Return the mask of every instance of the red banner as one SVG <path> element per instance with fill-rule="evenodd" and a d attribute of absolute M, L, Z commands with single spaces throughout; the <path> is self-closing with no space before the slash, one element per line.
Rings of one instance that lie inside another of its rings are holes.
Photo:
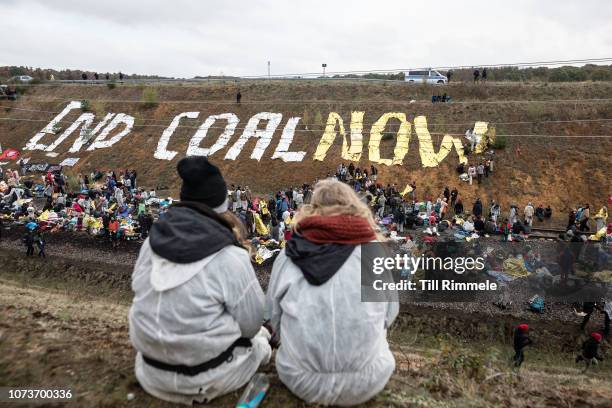
<path fill-rule="evenodd" d="M 0 155 L 0 160 L 4 159 L 7 160 L 15 160 L 19 158 L 20 154 L 21 153 L 17 150 L 13 149 L 7 149 L 1 154 Z"/>

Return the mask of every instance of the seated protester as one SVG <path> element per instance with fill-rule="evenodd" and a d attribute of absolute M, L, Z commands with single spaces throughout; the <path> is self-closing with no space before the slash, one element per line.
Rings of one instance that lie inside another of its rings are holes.
<path fill-rule="evenodd" d="M 511 241 L 512 230 L 512 226 L 507 218 L 506 218 L 502 224 L 501 229 L 501 231 L 503 235 L 503 240 L 506 241 Z"/>
<path fill-rule="evenodd" d="M 481 217 L 476 217 L 474 221 L 474 228 L 475 232 L 482 236 L 484 235 L 485 231 L 485 224 Z"/>
<path fill-rule="evenodd" d="M 535 210 L 535 215 L 539 222 L 543 222 L 544 218 L 544 208 L 542 204 L 540 204 Z"/>
<path fill-rule="evenodd" d="M 484 232 L 487 234 L 492 235 L 497 233 L 497 225 L 491 220 L 486 221 L 484 227 Z"/>
<path fill-rule="evenodd" d="M 512 229 L 512 233 L 516 235 L 518 235 L 522 233 L 526 233 L 526 229 L 522 222 L 519 220 L 518 220 L 513 224 Z"/>
<path fill-rule="evenodd" d="M 475 228 L 475 226 L 473 220 L 467 219 L 469 220 L 465 220 L 462 225 L 463 230 L 467 232 L 473 232 Z"/>
<path fill-rule="evenodd" d="M 135 294 L 129 315 L 130 340 L 136 349 L 135 374 L 141 386 L 152 395 L 168 401 L 190 405 L 205 402 L 243 387 L 262 364 L 266 364 L 270 358 L 269 333 L 262 327 L 265 297 L 255 275 L 248 252 L 240 243 L 239 221 L 228 213 L 227 187 L 219 169 L 202 156 L 185 157 L 178 163 L 177 170 L 183 182 L 180 194 L 181 201 L 171 206 L 160 220 L 152 226 L 149 237 L 143 244 L 133 273 L 132 288 Z"/>
<path fill-rule="evenodd" d="M 544 210 L 544 214 L 543 215 L 545 219 L 550 219 L 552 216 L 552 210 L 549 204 Z"/>
<path fill-rule="evenodd" d="M 369 400 L 382 391 L 394 371 L 395 361 L 386 339 L 387 330 L 397 315 L 399 308 L 398 302 L 361 302 L 361 271 L 362 243 L 378 240 L 371 211 L 348 186 L 338 181 L 324 180 L 316 185 L 310 205 L 304 205 L 294 221 L 294 235 L 275 260 L 268 289 L 266 310 L 269 314 L 271 326 L 280 338 L 280 347 L 276 355 L 276 367 L 281 381 L 296 395 L 309 403 L 328 405 L 355 405 Z"/>
<path fill-rule="evenodd" d="M 413 229 L 417 221 L 417 216 L 413 215 L 414 214 L 410 214 L 406 216 L 405 223 L 405 228 L 409 229 Z"/>

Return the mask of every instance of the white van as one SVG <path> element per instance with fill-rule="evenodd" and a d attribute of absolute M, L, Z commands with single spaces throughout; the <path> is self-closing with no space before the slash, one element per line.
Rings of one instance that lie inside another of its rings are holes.
<path fill-rule="evenodd" d="M 417 83 L 440 84 L 446 84 L 448 81 L 447 77 L 441 74 L 435 70 L 430 69 L 428 70 L 421 70 L 409 71 L 405 72 L 405 81 L 411 83 Z"/>

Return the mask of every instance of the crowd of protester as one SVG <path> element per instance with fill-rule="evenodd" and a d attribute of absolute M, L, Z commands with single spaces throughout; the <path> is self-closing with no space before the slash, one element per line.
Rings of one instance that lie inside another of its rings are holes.
<path fill-rule="evenodd" d="M 173 200 L 157 198 L 156 191 L 140 188 L 137 184 L 137 170 L 104 171 L 94 169 L 90 174 L 80 173 L 69 182 L 60 168 L 35 177 L 27 176 L 21 165 L 19 170 L 7 170 L 0 173 L 0 218 L 3 222 L 20 221 L 26 225 L 28 232 L 24 239 L 28 255 L 33 255 L 36 245 L 40 256 L 44 257 L 45 233 L 69 230 L 86 232 L 108 239 L 115 248 L 122 239 L 145 239 L 155 219 L 162 217 Z M 505 212 L 498 201 L 492 200 L 485 204 L 479 197 L 473 203 L 465 203 L 459 188 L 447 186 L 436 195 L 421 193 L 414 180 L 403 190 L 393 184 L 382 184 L 378 178 L 378 169 L 373 165 L 362 168 L 340 162 L 335 173 L 326 175 L 349 185 L 372 211 L 377 224 L 387 235 L 402 236 L 415 229 L 424 233 L 426 242 L 434 240 L 446 231 L 444 240 L 469 240 L 484 236 L 497 236 L 506 241 L 523 241 L 538 223 L 545 223 L 553 217 L 552 207 L 540 204 L 536 207 L 530 202 L 522 208 L 513 203 Z M 265 197 L 254 195 L 249 186 L 232 185 L 228 190 L 228 207 L 242 222 L 249 236 L 258 238 L 270 249 L 280 249 L 293 233 L 292 225 L 297 211 L 312 198 L 313 186 L 309 184 L 279 190 Z M 588 203 L 569 212 L 565 239 L 579 242 L 587 238 L 586 232 L 592 231 L 591 240 L 610 240 L 612 225 L 607 223 L 607 206 L 602 206 L 593 217 Z M 473 172 L 479 183 L 493 173 L 492 160 L 468 167 L 467 175 Z"/>
<path fill-rule="evenodd" d="M 133 170 L 114 171 L 110 170 L 103 172 L 97 169 L 88 174 L 78 174 L 70 183 L 68 177 L 59 168 L 36 176 L 26 175 L 24 171 L 10 170 L 2 173 L 0 181 L 0 217 L 3 223 L 16 222 L 24 224 L 27 232 L 23 239 L 27 249 L 27 255 L 33 255 L 33 245 L 39 246 L 39 255 L 44 256 L 44 234 L 62 231 L 83 231 L 109 240 L 115 248 L 120 240 L 145 238 L 154 221 L 153 209 L 168 207 L 169 202 L 158 198 L 155 191 L 142 189 L 137 186 L 137 172 Z"/>
<path fill-rule="evenodd" d="M 479 197 L 471 203 L 464 203 L 462 195 L 457 187 L 446 186 L 438 195 L 429 195 L 419 192 L 416 181 L 412 181 L 403 191 L 394 184 L 385 185 L 378 180 L 378 169 L 372 165 L 368 168 L 360 168 L 351 163 L 347 165 L 341 163 L 334 174 L 328 174 L 327 178 L 335 179 L 349 185 L 371 209 L 377 223 L 386 233 L 405 234 L 409 230 L 419 229 L 431 237 L 427 240 L 437 239 L 441 232 L 448 231 L 443 239 L 468 240 L 485 236 L 497 236 L 506 241 L 524 241 L 537 225 L 550 226 L 554 210 L 548 205 L 540 204 L 536 206 L 529 202 L 522 208 L 512 203 L 506 211 L 496 199 L 485 204 Z M 295 213 L 304 203 L 308 203 L 312 194 L 312 185 L 304 184 L 298 187 L 289 187 L 269 195 L 268 199 L 254 197 L 248 186 L 243 187 L 231 185 L 229 193 L 230 207 L 244 223 L 249 235 L 269 236 L 279 242 L 288 240 L 292 233 L 292 225 Z M 589 203 L 570 211 L 565 240 L 610 240 L 612 224 L 607 224 L 607 206 L 601 207 L 595 217 L 595 226 L 590 220 Z M 492 164 L 488 162 L 473 167 L 479 182 L 492 173 Z M 589 236 L 582 233 L 590 231 L 595 232 Z"/>

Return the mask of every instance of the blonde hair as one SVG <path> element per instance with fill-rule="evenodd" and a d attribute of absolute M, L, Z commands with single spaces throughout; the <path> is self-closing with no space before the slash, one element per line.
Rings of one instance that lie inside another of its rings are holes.
<path fill-rule="evenodd" d="M 224 212 L 219 214 L 219 216 L 230 224 L 232 228 L 232 232 L 237 241 L 245 247 L 249 253 L 249 255 L 253 256 L 255 251 L 251 243 L 247 238 L 247 233 L 246 229 L 244 225 L 236 215 L 229 211 Z"/>
<path fill-rule="evenodd" d="M 296 216 L 293 223 L 294 231 L 299 231 L 299 225 L 302 220 L 311 216 L 324 216 L 347 215 L 358 217 L 366 219 L 376 234 L 378 240 L 383 241 L 385 240 L 374 220 L 372 212 L 368 206 L 356 193 L 350 186 L 334 179 L 325 179 L 318 182 L 315 186 L 310 203 L 302 206 Z"/>

